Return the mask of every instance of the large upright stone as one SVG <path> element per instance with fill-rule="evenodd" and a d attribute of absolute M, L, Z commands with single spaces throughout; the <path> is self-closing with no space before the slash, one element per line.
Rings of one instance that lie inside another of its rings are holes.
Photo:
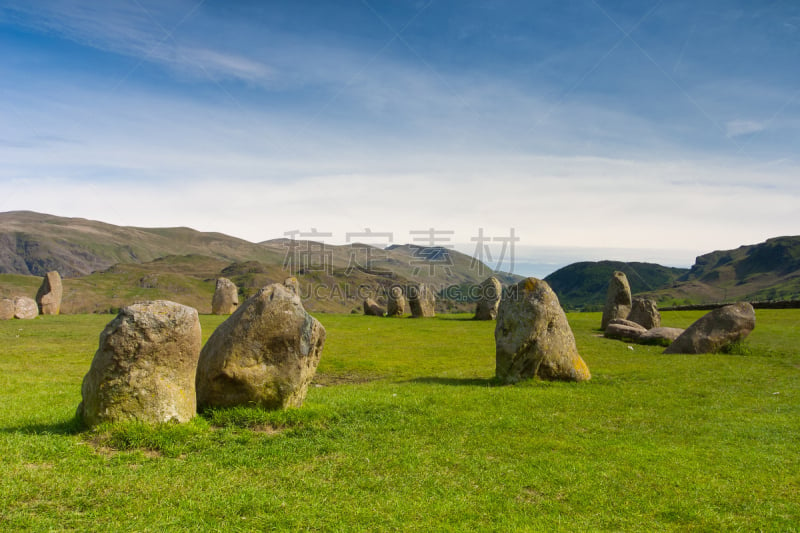
<path fill-rule="evenodd" d="M 424 284 L 419 284 L 408 287 L 408 299 L 412 317 L 418 318 L 435 317 L 435 294 Z"/>
<path fill-rule="evenodd" d="M 226 278 L 217 278 L 215 290 L 212 300 L 212 314 L 219 315 L 230 314 L 234 312 L 238 305 L 238 290 L 235 284 Z"/>
<path fill-rule="evenodd" d="M 631 310 L 627 318 L 628 320 L 636 323 L 642 326 L 646 329 L 650 329 L 660 327 L 661 321 L 661 317 L 655 300 L 642 297 L 635 297 L 632 302 Z"/>
<path fill-rule="evenodd" d="M 18 296 L 14 298 L 14 305 L 15 309 L 14 313 L 14 317 L 18 319 L 35 319 L 39 314 L 38 305 L 34 299 L 27 297 Z"/>
<path fill-rule="evenodd" d="M 406 301 L 402 288 L 398 286 L 392 286 L 388 294 L 387 303 L 387 316 L 394 317 L 400 317 L 405 313 Z"/>
<path fill-rule="evenodd" d="M 557 297 L 547 283 L 535 278 L 528 278 L 509 288 L 503 296 L 499 307 L 495 332 L 496 348 L 496 375 L 502 382 L 512 383 L 535 376 L 547 380 L 583 381 L 591 378 L 588 368 L 578 353 L 574 337 Z"/>
<path fill-rule="evenodd" d="M 306 312 L 299 297 L 292 288 L 281 284 L 272 284 L 261 289 L 252 297 L 243 303 L 210 337 L 201 353 L 196 377 L 198 409 L 244 405 L 255 405 L 270 409 L 301 406 L 318 365 L 326 335 L 324 327 Z"/>
<path fill-rule="evenodd" d="M 196 414 L 195 374 L 201 346 L 201 329 L 196 309 L 164 300 L 141 303 L 122 308 L 100 335 L 99 346 L 82 384 L 82 401 L 78 408 L 78 414 L 89 427 L 104 422 L 135 420 L 149 423 L 186 422 Z"/>
<path fill-rule="evenodd" d="M 13 300 L 4 298 L 5 299 L 0 299 L 0 320 L 6 320 L 13 319 L 15 312 L 15 306 Z"/>
<path fill-rule="evenodd" d="M 45 315 L 58 315 L 60 312 L 63 290 L 60 274 L 56 271 L 49 271 L 45 276 L 36 296 L 36 300 L 40 314 Z"/>
<path fill-rule="evenodd" d="M 498 309 L 502 295 L 502 285 L 496 277 L 492 276 L 482 282 L 478 288 L 479 292 L 474 319 L 479 320 L 492 320 L 496 319 Z"/>
<path fill-rule="evenodd" d="M 716 309 L 706 314 L 691 325 L 665 349 L 664 354 L 698 354 L 718 352 L 730 344 L 744 339 L 755 328 L 755 312 L 751 304 L 747 302 L 740 302 Z"/>
<path fill-rule="evenodd" d="M 601 327 L 604 331 L 612 319 L 627 319 L 631 310 L 632 300 L 630 287 L 626 276 L 623 272 L 615 271 L 609 283 L 605 305 L 602 314 Z"/>

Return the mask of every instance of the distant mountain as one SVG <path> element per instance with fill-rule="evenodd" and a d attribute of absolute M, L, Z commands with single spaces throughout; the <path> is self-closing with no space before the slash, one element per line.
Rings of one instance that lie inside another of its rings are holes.
<path fill-rule="evenodd" d="M 784 236 L 769 239 L 762 243 L 742 246 L 734 250 L 716 251 L 699 256 L 689 272 L 683 275 L 673 287 L 653 291 L 652 295 L 662 301 L 671 301 L 691 303 L 704 303 L 745 300 L 800 299 L 800 236 Z"/>
<path fill-rule="evenodd" d="M 67 218 L 25 211 L 0 213 L 0 273 L 43 276 L 47 271 L 56 270 L 64 277 L 79 277 L 103 270 L 120 263 L 144 263 L 166 256 L 198 254 L 231 262 L 250 260 L 277 262 L 282 260 L 283 254 L 272 249 L 219 233 L 206 233 L 187 228 L 148 228 L 124 227 L 78 218 Z"/>
<path fill-rule="evenodd" d="M 219 233 L 200 232 L 189 228 L 148 228 L 124 227 L 78 218 L 67 218 L 29 212 L 0 213 L 0 296 L 34 293 L 46 271 L 58 270 L 64 279 L 65 295 L 64 312 L 104 312 L 139 300 L 165 298 L 196 307 L 202 312 L 209 312 L 215 277 L 229 277 L 239 288 L 243 298 L 269 283 L 282 281 L 291 275 L 298 277 L 307 309 L 314 311 L 349 312 L 358 309 L 364 297 L 377 295 L 392 284 L 426 283 L 436 291 L 452 286 L 478 284 L 492 273 L 488 267 L 459 252 L 439 247 L 428 248 L 412 245 L 399 245 L 386 250 L 362 244 L 339 246 L 309 241 L 282 239 L 253 243 Z M 468 310 L 467 303 L 455 300 L 440 302 L 440 310 Z"/>
<path fill-rule="evenodd" d="M 605 301 L 609 281 L 615 271 L 621 271 L 625 273 L 631 286 L 631 290 L 634 294 L 646 291 L 653 291 L 672 286 L 680 277 L 689 273 L 688 269 L 669 267 L 651 263 L 610 261 L 601 261 L 597 262 L 579 262 L 566 266 L 547 276 L 545 280 L 556 293 L 562 306 L 568 309 L 583 309 L 587 310 L 599 308 Z"/>

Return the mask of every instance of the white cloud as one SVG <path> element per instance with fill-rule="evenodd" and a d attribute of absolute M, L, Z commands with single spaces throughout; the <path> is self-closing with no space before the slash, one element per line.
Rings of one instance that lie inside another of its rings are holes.
<path fill-rule="evenodd" d="M 726 137 L 731 138 L 758 132 L 763 131 L 766 127 L 763 123 L 754 121 L 742 120 L 733 120 L 728 122 L 725 124 L 726 130 Z"/>
<path fill-rule="evenodd" d="M 144 62 L 156 63 L 168 68 L 200 78 L 208 77 L 249 81 L 269 82 L 273 74 L 272 68 L 252 58 L 222 50 L 215 50 L 195 42 L 191 33 L 182 28 L 201 4 L 182 2 L 146 6 L 141 2 L 99 2 L 75 0 L 42 0 L 35 2 L 11 2 L 0 9 L 0 18 L 21 23 L 40 31 L 51 32 L 88 47 L 136 58 Z"/>

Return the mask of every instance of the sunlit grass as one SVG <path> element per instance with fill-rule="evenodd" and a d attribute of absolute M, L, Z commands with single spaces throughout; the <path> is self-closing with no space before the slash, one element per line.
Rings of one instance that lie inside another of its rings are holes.
<path fill-rule="evenodd" d="M 800 456 L 796 451 L 800 432 L 800 311 L 757 311 L 757 326 L 739 355 L 663 355 L 661 347 L 632 345 L 599 337 L 599 313 L 569 314 L 580 352 L 594 376 L 585 384 L 530 381 L 510 387 L 494 383 L 494 324 L 455 316 L 419 320 L 319 314 L 329 334 L 318 372 L 304 408 L 276 413 L 244 408 L 212 411 L 186 425 L 118 424 L 87 431 L 74 419 L 82 379 L 97 347 L 98 335 L 111 316 L 62 316 L 0 323 L 0 466 L 0 530 L 310 530 L 509 531 L 797 530 L 800 522 Z M 703 312 L 664 312 L 664 326 L 686 327 Z M 204 340 L 225 317 L 202 316 Z"/>

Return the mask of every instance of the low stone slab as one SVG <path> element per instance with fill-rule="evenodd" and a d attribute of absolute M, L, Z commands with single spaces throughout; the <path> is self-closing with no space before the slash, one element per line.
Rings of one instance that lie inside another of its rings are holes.
<path fill-rule="evenodd" d="M 604 336 L 608 338 L 638 340 L 647 330 L 640 326 L 633 326 L 615 323 L 613 322 L 609 324 L 604 332 Z"/>
<path fill-rule="evenodd" d="M 381 307 L 376 301 L 370 298 L 366 298 L 363 303 L 363 307 L 364 315 L 371 316 L 384 316 L 386 310 Z"/>
<path fill-rule="evenodd" d="M 639 329 L 646 331 L 647 329 L 640 324 L 636 322 L 629 320 L 625 319 L 621 319 L 614 319 L 608 324 L 620 325 L 632 328 Z"/>
<path fill-rule="evenodd" d="M 21 297 L 19 296 L 14 298 L 14 306 L 15 308 L 14 317 L 18 319 L 35 319 L 39 314 L 38 305 L 34 299 L 27 297 Z"/>
<path fill-rule="evenodd" d="M 681 328 L 663 327 L 656 327 L 648 330 L 637 339 L 640 344 L 649 344 L 662 345 L 666 346 L 670 344 L 682 334 L 685 330 Z"/>
<path fill-rule="evenodd" d="M 746 302 L 740 302 L 714 310 L 703 316 L 683 332 L 663 353 L 668 354 L 698 354 L 719 352 L 730 344 L 744 339 L 755 328 L 755 313 L 751 304 Z"/>
<path fill-rule="evenodd" d="M 15 309 L 14 301 L 10 299 L 0 299 L 0 320 L 5 320 L 14 319 Z"/>

